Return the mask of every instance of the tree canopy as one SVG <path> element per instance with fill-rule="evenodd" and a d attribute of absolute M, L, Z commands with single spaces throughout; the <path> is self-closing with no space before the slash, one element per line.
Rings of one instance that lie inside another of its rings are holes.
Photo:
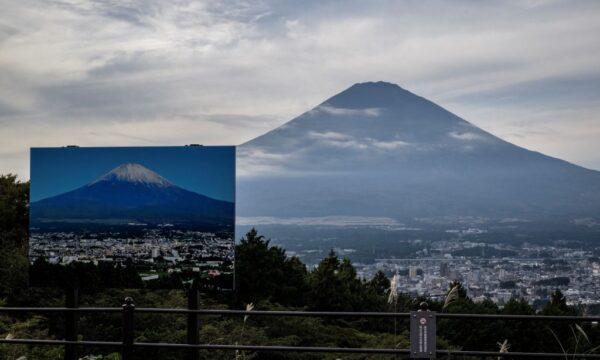
<path fill-rule="evenodd" d="M 27 253 L 28 231 L 28 209 L 29 183 L 20 182 L 15 175 L 0 175 L 0 296 L 10 294 L 14 289 L 24 287 L 27 282 Z"/>

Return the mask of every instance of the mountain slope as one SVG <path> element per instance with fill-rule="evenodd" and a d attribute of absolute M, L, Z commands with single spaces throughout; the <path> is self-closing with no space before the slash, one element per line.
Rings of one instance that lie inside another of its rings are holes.
<path fill-rule="evenodd" d="M 590 170 L 516 146 L 482 130 L 431 102 L 388 82 L 357 84 L 280 127 L 238 147 L 238 216 L 330 216 L 334 215 L 385 216 L 403 220 L 424 217 L 484 216 L 493 218 L 516 217 L 535 219 L 571 218 L 595 215 L 600 211 L 600 172 Z"/>
<path fill-rule="evenodd" d="M 234 207 L 233 203 L 218 200 L 178 187 L 159 175 L 139 164 L 123 164 L 89 184 L 69 192 L 31 203 L 32 222 L 36 223 L 43 220 L 44 222 L 80 219 L 99 221 L 109 219 L 130 219 L 145 222 L 155 223 L 164 222 L 210 222 L 231 221 L 234 216 Z"/>

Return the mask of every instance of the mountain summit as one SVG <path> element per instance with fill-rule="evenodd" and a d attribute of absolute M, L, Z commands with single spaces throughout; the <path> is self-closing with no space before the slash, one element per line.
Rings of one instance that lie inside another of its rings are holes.
<path fill-rule="evenodd" d="M 350 215 L 355 216 L 384 216 L 404 220 L 425 217 L 451 217 L 474 216 L 496 218 L 546 219 L 558 217 L 568 219 L 595 215 L 600 212 L 600 172 L 590 170 L 513 145 L 481 129 L 428 100 L 389 82 L 370 82 L 356 84 L 285 124 L 240 146 L 238 150 L 238 214 L 242 216 L 274 216 L 293 217 Z"/>
<path fill-rule="evenodd" d="M 373 166 L 379 171 L 383 170 L 382 165 L 406 156 L 413 158 L 439 151 L 467 152 L 511 145 L 478 128 L 431 102 L 393 84 L 382 82 L 357 84 L 325 101 L 316 107 L 280 127 L 241 146 L 242 174 L 245 170 L 245 160 L 252 162 L 262 155 L 270 159 L 264 164 L 270 167 L 283 167 L 287 170 L 313 170 L 321 165 L 327 170 L 347 170 L 348 163 L 331 160 L 341 157 L 350 157 L 353 166 Z M 305 161 L 287 161 L 292 159 Z"/>
<path fill-rule="evenodd" d="M 328 100 L 327 103 L 336 107 L 352 109 L 352 108 L 359 109 L 377 107 L 400 107 L 414 103 L 417 98 L 427 103 L 427 100 L 419 97 L 395 84 L 387 82 L 380 81 L 378 82 L 368 82 L 355 84 L 346 90 Z"/>
<path fill-rule="evenodd" d="M 168 187 L 174 185 L 164 178 L 156 173 L 137 163 L 126 163 L 117 167 L 90 184 L 91 185 L 101 182 L 107 182 L 122 181 L 147 185 L 149 186 Z"/>

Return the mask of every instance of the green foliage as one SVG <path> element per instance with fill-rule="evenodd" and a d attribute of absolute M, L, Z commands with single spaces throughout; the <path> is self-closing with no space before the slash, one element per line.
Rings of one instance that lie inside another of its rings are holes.
<path fill-rule="evenodd" d="M 365 311 L 365 309 L 371 309 L 383 306 L 384 292 L 381 288 L 384 285 L 388 285 L 381 278 L 375 279 L 376 283 L 368 283 L 357 278 L 356 271 L 349 259 L 340 260 L 332 249 L 327 257 L 323 259 L 315 269 L 309 274 L 308 279 L 310 287 L 309 294 L 309 298 L 307 304 L 309 308 L 317 310 L 342 311 Z"/>
<path fill-rule="evenodd" d="M 0 296 L 12 294 L 15 289 L 22 288 L 27 285 L 27 256 L 28 210 L 29 183 L 24 183 L 17 180 L 16 175 L 0 175 Z"/>
<path fill-rule="evenodd" d="M 551 300 L 546 304 L 542 310 L 542 315 L 576 315 L 576 312 L 574 308 L 568 306 L 566 302 L 566 298 L 562 292 L 557 288 L 551 295 Z"/>
<path fill-rule="evenodd" d="M 502 338 L 507 339 L 511 346 L 511 351 L 534 351 L 527 349 L 531 349 L 538 344 L 539 346 L 541 338 L 540 335 L 543 333 L 538 330 L 545 325 L 542 323 L 527 321 L 504 321 L 500 322 L 502 333 L 498 333 L 498 341 L 501 342 Z M 534 315 L 535 311 L 525 300 L 513 298 L 507 303 L 499 313 L 509 315 Z M 535 351 L 544 351 L 541 347 Z"/>
<path fill-rule="evenodd" d="M 390 281 L 387 277 L 383 271 L 379 270 L 372 279 L 368 282 L 368 286 L 370 290 L 378 294 L 383 294 L 390 290 Z"/>
<path fill-rule="evenodd" d="M 252 228 L 241 241 L 236 248 L 236 282 L 238 293 L 238 304 L 243 303 L 255 302 L 268 299 L 273 302 L 287 305 L 300 306 L 306 302 L 304 298 L 307 290 L 306 277 L 307 270 L 304 264 L 298 259 L 294 257 L 288 258 L 282 248 L 269 246 L 270 241 L 259 235 L 256 230 Z"/>
<path fill-rule="evenodd" d="M 24 183 L 17 180 L 16 175 L 0 175 L 0 232 L 4 235 L 13 233 L 21 236 L 26 235 L 28 222 L 28 207 L 29 183 Z"/>
<path fill-rule="evenodd" d="M 443 319 L 438 322 L 438 335 L 447 340 L 449 344 L 458 347 L 471 350 L 497 350 L 496 343 L 498 340 L 499 328 L 497 323 L 488 320 L 466 319 L 455 320 L 453 319 Z M 480 303 L 474 303 L 467 295 L 466 291 L 460 282 L 454 281 L 449 287 L 449 294 L 454 292 L 456 295 L 455 300 L 448 304 L 444 310 L 445 312 L 456 313 L 494 314 L 499 312 L 498 307 L 491 301 L 487 300 Z M 429 307 L 434 309 L 438 306 L 434 304 Z"/>
<path fill-rule="evenodd" d="M 229 319 L 217 321 L 209 320 L 202 328 L 200 337 L 211 344 L 228 344 L 298 346 L 349 347 L 394 347 L 399 341 L 401 347 L 408 346 L 408 339 L 406 331 L 395 339 L 392 334 L 372 331 L 366 332 L 344 323 L 334 324 L 320 318 L 310 318 L 290 317 L 273 320 L 273 319 L 250 316 L 247 325 L 243 327 L 242 320 Z M 242 352 L 245 359 L 340 359 L 340 354 L 283 353 L 265 352 Z M 232 353 L 207 351 L 203 353 L 205 359 L 233 359 Z M 363 354 L 344 355 L 343 359 L 389 359 L 389 356 L 366 356 Z M 283 310 L 287 308 L 263 301 L 258 307 L 262 309 Z"/>
<path fill-rule="evenodd" d="M 0 318 L 0 328 L 2 332 L 7 334 L 3 337 L 24 338 L 54 338 L 49 334 L 48 325 L 48 319 L 42 316 L 35 316 L 23 321 L 15 321 L 6 317 Z M 0 359 L 13 360 L 18 359 L 24 356 L 28 359 L 39 359 L 60 360 L 64 357 L 62 347 L 49 347 L 0 344 Z"/>

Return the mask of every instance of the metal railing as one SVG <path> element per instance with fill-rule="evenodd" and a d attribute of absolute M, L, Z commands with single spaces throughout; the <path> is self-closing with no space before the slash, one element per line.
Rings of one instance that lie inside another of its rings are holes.
<path fill-rule="evenodd" d="M 65 313 L 65 340 L 15 339 L 0 339 L 0 343 L 15 344 L 61 346 L 65 346 L 65 360 L 76 360 L 78 347 L 105 347 L 119 349 L 123 360 L 132 360 L 135 348 L 154 348 L 186 350 L 186 358 L 190 360 L 198 360 L 200 350 L 224 350 L 290 352 L 386 354 L 410 355 L 411 349 L 381 348 L 312 347 L 253 345 L 237 345 L 203 344 L 198 341 L 200 315 L 287 317 L 358 318 L 392 318 L 409 320 L 411 313 L 381 312 L 342 312 L 320 311 L 260 311 L 199 309 L 197 295 L 189 297 L 188 308 L 136 308 L 132 298 L 126 298 L 122 307 L 76 307 L 76 302 L 67 301 L 67 307 L 0 307 L 0 313 Z M 167 343 L 135 342 L 135 314 L 178 314 L 187 316 L 187 343 Z M 77 340 L 77 329 L 78 315 L 84 313 L 105 313 L 122 314 L 122 341 L 93 341 Z M 576 322 L 580 323 L 600 321 L 600 316 L 552 316 L 436 313 L 438 319 L 514 320 Z M 456 350 L 440 350 L 435 351 L 437 356 L 507 357 L 520 358 L 566 358 L 564 353 L 503 352 Z M 600 359 L 600 354 L 571 354 L 567 358 L 576 359 Z"/>

